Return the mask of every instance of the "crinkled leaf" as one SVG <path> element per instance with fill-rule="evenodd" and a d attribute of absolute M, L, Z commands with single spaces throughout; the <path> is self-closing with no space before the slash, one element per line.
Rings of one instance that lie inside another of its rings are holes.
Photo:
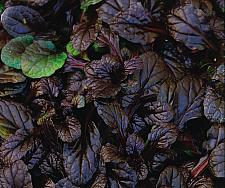
<path fill-rule="evenodd" d="M 4 65 L 1 67 L 0 68 L 0 84 L 10 84 L 10 83 L 14 84 L 24 82 L 26 79 L 26 77 L 22 74 L 19 72 Z"/>
<path fill-rule="evenodd" d="M 109 46 L 111 54 L 114 56 L 117 56 L 121 58 L 121 55 L 119 43 L 119 36 L 113 32 L 112 33 L 111 29 L 105 28 L 103 27 L 100 32 L 97 38 L 97 40 L 100 44 Z"/>
<path fill-rule="evenodd" d="M 139 181 L 144 180 L 147 178 L 148 174 L 148 166 L 142 161 L 139 162 L 139 160 L 137 165 L 138 169 L 136 169 L 137 173 L 137 176 Z"/>
<path fill-rule="evenodd" d="M 112 0 L 107 0 L 98 10 L 98 14 L 101 20 L 107 23 L 113 31 L 119 33 L 120 36 L 132 42 L 136 43 L 140 43 L 144 45 L 148 43 L 153 42 L 155 37 L 158 35 L 152 32 L 151 32 L 146 29 L 146 26 L 151 23 L 150 17 L 149 17 L 147 12 L 144 8 L 141 3 L 134 0 L 128 1 L 116 0 L 110 1 Z"/>
<path fill-rule="evenodd" d="M 110 80 L 115 84 L 120 83 L 123 78 L 124 80 L 125 75 L 124 74 L 124 68 L 121 64 L 117 59 L 117 58 L 111 55 L 107 54 L 102 57 L 101 60 L 95 60 L 90 63 L 89 63 L 85 69 L 85 71 L 88 77 L 92 78 L 93 76 L 94 78 L 96 77 L 100 79 L 103 79 Z"/>
<path fill-rule="evenodd" d="M 213 76 L 212 79 L 217 80 L 225 84 L 225 75 L 224 77 L 225 73 L 225 65 L 223 64 L 221 64 L 216 70 L 216 71 Z"/>
<path fill-rule="evenodd" d="M 37 11 L 30 8 L 26 6 L 18 5 L 20 6 L 13 6 L 9 7 L 6 9 L 5 10 L 1 16 L 1 21 L 3 25 L 3 26 L 7 31 L 8 33 L 14 37 L 16 37 L 29 34 L 33 36 L 36 32 L 41 30 L 44 29 L 45 25 L 45 21 L 42 17 Z"/>
<path fill-rule="evenodd" d="M 58 97 L 60 88 L 60 80 L 56 77 L 52 76 L 54 77 L 44 78 L 42 78 L 38 81 L 32 82 L 32 89 L 34 93 L 35 96 L 38 97 L 43 95 L 47 95 L 50 99 L 53 97 Z"/>
<path fill-rule="evenodd" d="M 1 60 L 2 60 L 4 64 L 9 65 L 7 66 L 12 67 L 17 69 L 21 69 L 21 57 L 22 55 L 25 51 L 26 47 L 33 43 L 33 37 L 29 35 L 25 35 L 25 36 L 18 37 L 13 39 L 6 44 L 3 48 L 1 52 Z"/>
<path fill-rule="evenodd" d="M 23 74 L 16 70 L 8 67 L 9 66 L 4 65 L 0 66 L 0 96 L 5 96 L 17 94 L 23 91 L 27 85 L 26 77 Z"/>
<path fill-rule="evenodd" d="M 109 98 L 115 96 L 120 90 L 120 85 L 118 84 L 113 84 L 111 80 L 97 79 L 89 78 L 85 80 L 84 79 L 83 84 L 84 87 L 87 91 L 89 96 L 95 99 L 98 98 Z"/>
<path fill-rule="evenodd" d="M 81 126 L 79 122 L 76 118 L 67 116 L 65 122 L 57 128 L 58 132 L 58 137 L 64 142 L 68 142 L 70 143 L 74 141 L 80 137 L 81 135 Z"/>
<path fill-rule="evenodd" d="M 86 11 L 87 10 L 89 6 L 94 5 L 101 2 L 103 0 L 83 0 L 81 3 L 81 7 L 80 7 L 85 13 Z"/>
<path fill-rule="evenodd" d="M 178 132 L 176 128 L 173 124 L 163 124 L 165 125 L 161 125 L 153 129 L 148 135 L 148 141 L 154 145 L 155 145 L 160 148 L 167 148 L 171 146 L 176 140 L 178 135 Z"/>
<path fill-rule="evenodd" d="M 18 94 L 22 92 L 23 92 L 27 85 L 27 82 L 20 82 L 22 83 L 14 84 L 1 84 L 0 87 L 0 97 L 2 97 L 12 95 Z"/>
<path fill-rule="evenodd" d="M 205 36 L 206 33 L 209 32 L 209 27 L 206 21 L 205 14 L 201 9 L 196 8 L 192 5 L 190 4 L 186 4 L 186 5 L 176 8 L 172 11 L 170 15 L 168 15 L 169 28 L 171 33 L 175 40 L 182 42 L 189 48 L 192 50 L 204 50 L 207 45 L 207 40 Z"/>
<path fill-rule="evenodd" d="M 112 177 L 109 178 L 109 186 L 112 187 L 132 187 L 132 188 L 136 187 L 137 181 L 137 175 L 135 171 L 135 170 L 132 169 L 127 162 L 120 162 L 122 163 L 114 164 L 116 165 L 112 168 L 108 170 L 112 171 L 109 173 L 112 174 Z"/>
<path fill-rule="evenodd" d="M 113 129 L 118 133 L 124 138 L 128 137 L 127 136 L 127 130 L 129 122 L 128 117 L 122 109 L 120 105 L 117 103 L 116 102 L 108 104 L 104 104 L 98 103 L 96 102 L 95 104 L 97 108 L 98 113 L 106 124 L 107 125 Z"/>
<path fill-rule="evenodd" d="M 153 122 L 151 123 L 158 123 L 156 124 L 164 123 L 168 123 L 173 119 L 175 114 L 173 110 L 172 106 L 166 103 L 156 102 L 151 102 L 153 103 L 149 103 L 145 104 L 146 108 L 147 113 L 148 112 L 146 116 L 147 116 L 148 122 L 151 121 Z"/>
<path fill-rule="evenodd" d="M 16 135 L 12 135 L 5 140 L 2 144 L 0 148 L 0 156 L 7 162 L 13 162 L 22 158 L 26 154 L 28 150 L 30 150 L 32 146 L 33 138 L 26 135 L 22 130 L 18 130 L 15 134 Z"/>
<path fill-rule="evenodd" d="M 185 188 L 187 187 L 185 183 L 185 180 L 181 172 L 178 171 L 180 170 L 175 167 L 171 166 L 167 167 L 166 167 L 162 173 L 161 171 L 161 173 L 156 186 L 157 188 L 168 187 Z"/>
<path fill-rule="evenodd" d="M 213 182 L 211 178 L 210 177 L 200 176 L 195 179 L 192 179 L 192 180 L 188 182 L 188 187 L 191 188 L 213 188 L 215 187 Z"/>
<path fill-rule="evenodd" d="M 97 153 L 101 146 L 100 139 L 100 135 L 98 130 L 96 126 L 95 126 L 93 122 L 88 128 L 90 137 L 88 138 L 84 138 L 83 143 L 78 140 L 75 144 L 74 146 L 69 145 L 65 143 L 63 150 L 64 163 L 65 169 L 74 184 L 78 185 L 85 184 L 92 178 L 98 167 L 98 153 Z"/>
<path fill-rule="evenodd" d="M 144 147 L 144 140 L 139 136 L 135 134 L 131 134 L 127 139 L 126 144 L 126 150 L 129 155 L 135 154 L 139 154 L 143 151 Z"/>
<path fill-rule="evenodd" d="M 101 29 L 101 25 L 99 22 L 93 23 L 85 22 L 83 22 L 78 25 L 74 25 L 73 28 L 73 33 L 72 37 L 71 37 L 74 49 L 80 52 L 87 50 L 91 43 L 95 41 L 98 35 L 98 33 Z"/>
<path fill-rule="evenodd" d="M 124 160 L 122 154 L 119 152 L 117 147 L 111 144 L 107 143 L 106 145 L 102 146 L 100 154 L 102 159 L 105 163 L 114 162 L 119 162 L 123 160 Z"/>
<path fill-rule="evenodd" d="M 123 65 L 113 56 L 111 55 L 104 55 L 101 60 L 95 60 L 90 63 L 85 67 L 85 71 L 88 78 L 84 82 L 84 87 L 88 90 L 90 94 L 92 94 L 94 98 L 99 97 L 101 97 L 108 98 L 117 94 L 120 89 L 120 85 L 121 81 L 125 78 L 125 73 Z"/>
<path fill-rule="evenodd" d="M 141 58 L 139 57 L 135 57 L 133 58 L 128 60 L 124 62 L 124 67 L 126 75 L 132 74 L 136 71 L 142 69 L 143 65 L 143 62 Z"/>
<path fill-rule="evenodd" d="M 224 178 L 225 176 L 225 167 L 224 169 L 225 163 L 225 144 L 224 142 L 220 144 L 212 151 L 210 155 L 209 162 L 210 169 L 213 175 L 216 177 Z"/>
<path fill-rule="evenodd" d="M 58 154 L 53 153 L 49 153 L 42 162 L 39 166 L 40 169 L 42 174 L 44 174 L 50 177 L 52 180 L 57 181 L 58 181 L 64 177 L 65 177 L 65 174 L 63 164 L 62 156 Z"/>
<path fill-rule="evenodd" d="M 3 169 L 0 169 L 0 181 L 1 187 L 8 187 L 25 188 L 30 188 L 32 187 L 32 183 L 31 176 L 29 173 L 27 168 L 23 161 L 19 160 L 10 165 L 10 166 L 3 167 Z"/>
<path fill-rule="evenodd" d="M 105 188 L 107 184 L 108 179 L 107 178 L 106 174 L 102 173 L 100 173 L 96 178 L 94 182 L 91 186 L 91 188 Z"/>
<path fill-rule="evenodd" d="M 209 25 L 210 23 L 210 28 L 214 33 L 218 39 L 223 40 L 225 39 L 224 28 L 224 20 L 221 18 L 217 17 L 213 17 L 213 19 L 212 17 L 210 21 Z"/>
<path fill-rule="evenodd" d="M 147 125 L 148 124 L 144 121 L 145 120 L 136 114 L 135 113 L 131 122 L 131 126 L 134 132 L 135 133 L 136 133 L 140 131 L 146 127 Z"/>
<path fill-rule="evenodd" d="M 55 71 L 63 66 L 67 56 L 65 53 L 57 53 L 55 45 L 52 42 L 48 41 L 35 41 L 34 43 L 27 47 L 21 58 L 22 61 L 21 66 L 23 73 L 27 76 L 32 78 L 36 78 L 47 77 L 53 74 Z"/>
<path fill-rule="evenodd" d="M 225 105 L 224 98 L 220 95 L 213 89 L 209 87 L 210 88 L 207 88 L 206 94 L 204 100 L 204 113 L 207 118 L 208 119 L 212 122 L 223 123 L 225 122 L 225 112 L 224 107 Z"/>

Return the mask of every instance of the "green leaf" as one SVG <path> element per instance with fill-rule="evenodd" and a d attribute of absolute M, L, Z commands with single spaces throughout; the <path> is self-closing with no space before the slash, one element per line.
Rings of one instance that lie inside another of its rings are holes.
<path fill-rule="evenodd" d="M 33 41 L 33 37 L 29 35 L 25 35 L 27 36 L 18 37 L 13 39 L 4 46 L 1 53 L 1 60 L 2 60 L 4 64 L 9 65 L 7 66 L 11 67 L 18 69 L 21 69 L 21 57 L 25 50 L 27 46 L 29 46 Z"/>
<path fill-rule="evenodd" d="M 3 2 L 0 2 L 0 14 L 3 12 L 4 6 Z"/>
<path fill-rule="evenodd" d="M 85 0 L 81 3 L 81 7 L 80 7 L 85 13 L 86 11 L 87 10 L 89 6 L 94 5 L 102 1 L 103 0 Z"/>
<path fill-rule="evenodd" d="M 71 41 L 66 45 L 66 49 L 68 53 L 74 56 L 76 56 L 80 54 L 80 52 L 73 47 L 73 43 Z"/>
<path fill-rule="evenodd" d="M 23 73 L 27 76 L 32 78 L 36 78 L 47 77 L 53 74 L 54 74 L 55 71 L 63 66 L 67 57 L 66 53 L 62 52 L 63 53 L 57 53 L 55 45 L 50 41 L 46 41 L 40 40 L 39 41 L 35 41 L 34 43 L 27 47 L 21 58 L 22 60 L 21 66 Z"/>

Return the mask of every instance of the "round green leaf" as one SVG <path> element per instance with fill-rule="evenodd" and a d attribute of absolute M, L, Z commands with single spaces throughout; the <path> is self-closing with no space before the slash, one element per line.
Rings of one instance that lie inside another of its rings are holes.
<path fill-rule="evenodd" d="M 57 53 L 55 45 L 50 41 L 46 41 L 40 40 L 39 41 L 35 41 L 34 43 L 27 47 L 21 58 L 22 60 L 21 66 L 23 73 L 27 76 L 32 78 L 36 78 L 47 77 L 53 74 L 54 74 L 55 71 L 63 66 L 67 56 L 65 53 Z"/>
<path fill-rule="evenodd" d="M 27 46 L 29 46 L 33 41 L 33 37 L 29 35 L 25 35 L 27 36 L 18 37 L 13 39 L 4 46 L 1 53 L 1 60 L 2 60 L 4 64 L 8 65 L 10 67 L 17 68 L 15 69 L 20 69 L 21 67 L 21 56 L 24 52 Z"/>
<path fill-rule="evenodd" d="M 102 1 L 103 0 L 85 0 L 81 2 L 81 7 L 80 7 L 85 13 L 86 11 L 87 10 L 89 6 L 94 5 Z"/>

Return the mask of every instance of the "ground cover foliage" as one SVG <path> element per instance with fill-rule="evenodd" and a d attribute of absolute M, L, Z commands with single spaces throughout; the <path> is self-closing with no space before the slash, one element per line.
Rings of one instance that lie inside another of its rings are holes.
<path fill-rule="evenodd" d="M 224 102 L 225 98 L 224 59 L 224 0 L 218 0 L 52 0 L 1 0 L 0 5 L 1 22 L 0 27 L 0 48 L 1 52 L 0 73 L 0 188 L 45 188 L 49 187 L 64 188 L 148 188 L 215 188 L 223 188 L 225 177 L 225 123 Z"/>

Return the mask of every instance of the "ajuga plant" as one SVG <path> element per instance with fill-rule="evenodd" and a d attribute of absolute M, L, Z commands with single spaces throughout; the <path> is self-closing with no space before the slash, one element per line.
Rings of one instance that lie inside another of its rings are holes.
<path fill-rule="evenodd" d="M 79 188 L 223 188 L 225 180 L 225 107 L 224 26 L 224 10 L 224 0 L 25 0 L 1 0 L 0 5 L 1 22 L 0 27 L 0 48 L 1 52 L 0 73 L 0 188 Z"/>

